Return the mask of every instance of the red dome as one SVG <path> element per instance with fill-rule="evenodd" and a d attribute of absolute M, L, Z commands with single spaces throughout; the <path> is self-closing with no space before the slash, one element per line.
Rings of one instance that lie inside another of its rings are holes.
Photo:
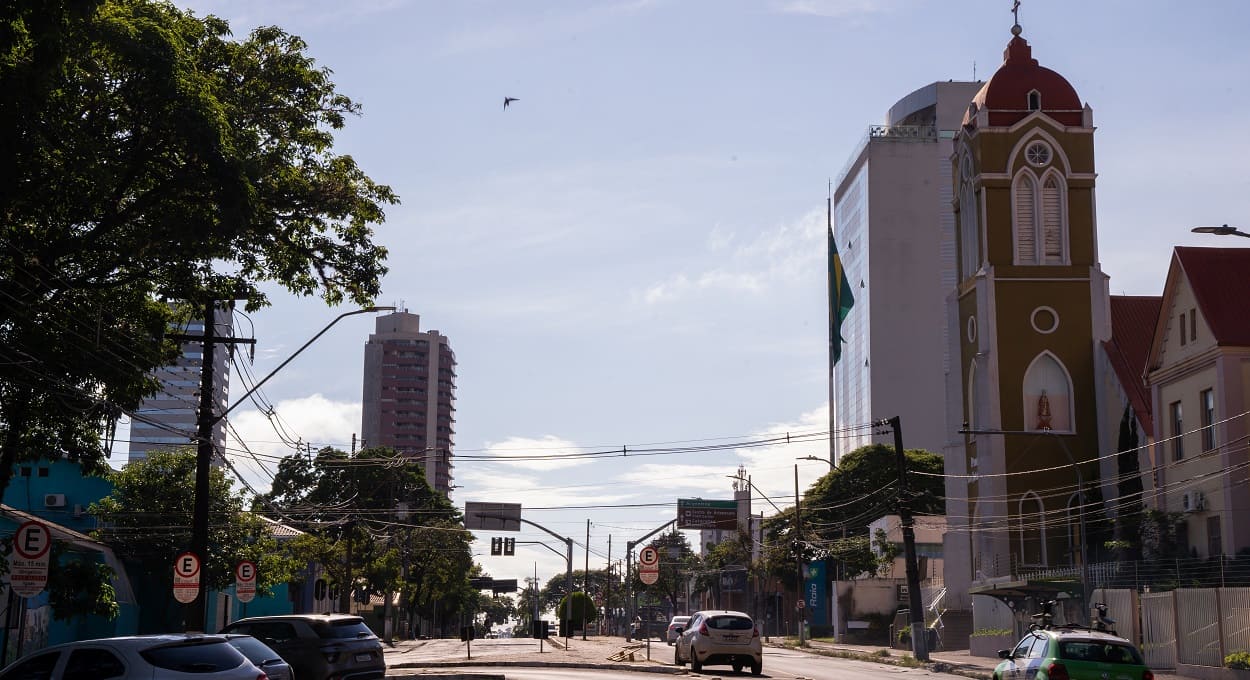
<path fill-rule="evenodd" d="M 975 125 L 975 110 L 988 109 L 989 125 L 1007 127 L 1017 122 L 1039 108 L 1053 119 L 1067 126 L 1079 126 L 1083 124 L 1083 106 L 1075 90 L 1065 78 L 1054 71 L 1040 66 L 1031 55 L 1031 46 L 1016 34 L 1009 43 L 1004 53 L 1004 63 L 974 97 L 969 110 L 964 119 L 964 125 Z"/>

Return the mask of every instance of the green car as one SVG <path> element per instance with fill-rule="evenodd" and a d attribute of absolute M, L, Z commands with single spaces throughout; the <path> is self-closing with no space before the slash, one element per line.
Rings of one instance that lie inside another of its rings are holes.
<path fill-rule="evenodd" d="M 1061 627 L 1034 630 L 1021 639 L 1014 649 L 998 651 L 1002 660 L 993 671 L 993 680 L 1154 680 L 1154 674 L 1145 664 L 1140 652 L 1130 641 L 1109 633 L 1077 627 Z"/>

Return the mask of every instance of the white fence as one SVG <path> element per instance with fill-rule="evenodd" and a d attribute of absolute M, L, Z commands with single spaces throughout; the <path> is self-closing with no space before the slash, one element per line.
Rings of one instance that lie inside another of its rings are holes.
<path fill-rule="evenodd" d="M 1212 588 L 1182 589 L 1167 592 L 1138 594 L 1130 589 L 1099 589 L 1094 591 L 1093 599 L 1108 604 L 1108 615 L 1116 620 L 1119 633 L 1134 639 L 1139 643 L 1148 666 L 1158 669 L 1176 668 L 1178 664 L 1221 667 L 1225 656 L 1234 652 L 1250 651 L 1250 588 Z"/>

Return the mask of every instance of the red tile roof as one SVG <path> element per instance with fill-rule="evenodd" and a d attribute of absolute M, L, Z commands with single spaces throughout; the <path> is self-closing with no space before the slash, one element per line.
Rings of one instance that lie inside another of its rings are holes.
<path fill-rule="evenodd" d="M 1220 347 L 1250 347 L 1250 254 L 1250 248 L 1203 248 L 1177 246 L 1174 253 L 1194 294 L 1199 310 Z"/>
<path fill-rule="evenodd" d="M 1112 338 L 1103 343 L 1104 350 L 1136 414 L 1141 430 L 1148 433 L 1153 432 L 1151 403 L 1144 379 L 1144 374 L 1162 301 L 1161 296 L 1110 296 Z"/>

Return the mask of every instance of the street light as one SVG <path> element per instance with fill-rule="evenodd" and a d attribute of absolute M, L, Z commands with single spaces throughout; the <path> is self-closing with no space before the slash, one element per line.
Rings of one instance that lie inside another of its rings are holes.
<path fill-rule="evenodd" d="M 1219 226 L 1199 226 L 1191 228 L 1191 232 L 1196 233 L 1223 235 L 1232 235 L 1250 238 L 1250 234 L 1228 224 L 1224 224 Z"/>
<path fill-rule="evenodd" d="M 807 455 L 809 456 L 797 457 L 796 456 L 796 460 L 807 460 L 827 463 L 830 466 L 831 470 L 837 470 L 839 469 L 834 461 L 822 458 L 812 455 Z"/>
<path fill-rule="evenodd" d="M 1016 431 L 981 429 L 972 429 L 965 427 L 959 430 L 960 434 L 982 435 L 1049 435 L 1055 437 L 1075 471 L 1078 483 L 1077 493 L 1078 507 L 1078 517 L 1081 537 L 1078 546 L 1081 565 L 1081 574 L 1083 606 L 1087 610 L 1091 606 L 1086 545 L 1088 538 L 1086 527 L 1084 506 L 1085 504 L 1083 475 L 1070 450 L 1062 438 L 1055 432 L 1049 429 L 1037 431 Z"/>
<path fill-rule="evenodd" d="M 237 401 L 219 414 L 213 415 L 213 389 L 212 374 L 214 338 L 213 333 L 214 304 L 209 304 L 206 309 L 205 332 L 203 340 L 201 396 L 197 427 L 197 456 L 191 543 L 190 550 L 201 562 L 201 575 L 199 591 L 186 610 L 184 624 L 189 630 L 199 630 L 205 623 L 207 580 L 204 575 L 208 554 L 209 475 L 214 451 L 212 433 L 214 426 L 225 418 L 228 413 L 245 401 L 278 372 L 341 320 L 349 316 L 382 311 L 395 311 L 395 306 L 373 306 L 343 313 L 335 318 L 271 372 L 259 381 Z"/>

